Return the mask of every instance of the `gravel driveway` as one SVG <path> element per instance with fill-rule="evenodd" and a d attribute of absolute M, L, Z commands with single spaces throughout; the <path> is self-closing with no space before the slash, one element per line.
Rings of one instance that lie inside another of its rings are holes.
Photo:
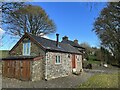
<path fill-rule="evenodd" d="M 88 80 L 88 78 L 89 78 L 93 75 L 99 73 L 112 73 L 120 71 L 120 69 L 114 68 L 98 68 L 100 69 L 95 69 L 89 70 L 91 69 L 85 69 L 83 73 L 80 75 L 71 75 L 64 77 L 54 79 L 46 81 L 45 80 L 37 81 L 31 82 L 33 81 L 21 81 L 16 79 L 4 78 L 2 80 L 2 88 L 76 88 L 82 83 Z"/>
<path fill-rule="evenodd" d="M 81 83 L 85 82 L 87 79 L 93 75 L 93 73 L 87 73 L 83 72 L 82 74 L 77 76 L 78 75 L 72 75 L 60 78 L 58 78 L 46 81 L 44 80 L 31 82 L 29 81 L 22 81 L 14 79 L 7 78 L 3 78 L 2 85 L 3 88 L 74 88 L 78 87 Z"/>

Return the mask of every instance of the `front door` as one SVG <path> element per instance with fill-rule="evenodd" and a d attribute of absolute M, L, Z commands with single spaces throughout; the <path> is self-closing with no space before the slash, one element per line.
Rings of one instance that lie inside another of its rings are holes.
<path fill-rule="evenodd" d="M 72 68 L 76 68 L 75 56 L 73 53 L 72 58 Z"/>

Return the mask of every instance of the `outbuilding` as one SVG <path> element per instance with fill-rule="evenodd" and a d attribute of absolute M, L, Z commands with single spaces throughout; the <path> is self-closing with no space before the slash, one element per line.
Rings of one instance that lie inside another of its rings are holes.
<path fill-rule="evenodd" d="M 78 73 L 81 71 L 82 71 L 82 53 L 77 49 L 71 45 L 66 43 L 60 42 L 59 41 L 59 34 L 56 34 L 57 38 L 56 41 L 37 36 L 27 33 L 26 32 L 23 36 L 10 51 L 10 57 L 4 58 L 3 61 L 3 76 L 7 77 L 14 78 L 22 80 L 30 80 L 35 81 L 45 79 L 47 80 L 55 78 L 67 76 L 71 74 L 72 74 L 73 70 L 75 70 L 77 74 Z"/>

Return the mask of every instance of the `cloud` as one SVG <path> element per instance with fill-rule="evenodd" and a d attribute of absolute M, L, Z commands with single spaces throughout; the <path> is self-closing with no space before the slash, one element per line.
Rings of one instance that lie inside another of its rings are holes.
<path fill-rule="evenodd" d="M 44 35 L 45 36 L 41 36 L 48 39 L 50 39 L 48 36 Z"/>
<path fill-rule="evenodd" d="M 1 36 L 6 32 L 4 31 L 3 31 L 0 27 L 0 36 Z"/>
<path fill-rule="evenodd" d="M 40 36 L 45 38 L 50 39 L 47 35 L 45 35 L 42 33 L 40 33 Z"/>
<path fill-rule="evenodd" d="M 2 46 L 2 40 L 1 42 L 2 36 L 5 32 L 6 31 L 4 31 L 0 28 L 0 46 Z"/>

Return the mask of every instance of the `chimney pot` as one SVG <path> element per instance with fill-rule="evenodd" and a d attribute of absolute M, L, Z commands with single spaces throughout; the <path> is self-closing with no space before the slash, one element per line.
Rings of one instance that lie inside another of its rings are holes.
<path fill-rule="evenodd" d="M 56 43 L 56 47 L 60 46 L 59 45 L 59 34 L 56 34 L 56 40 L 57 38 Z"/>
<path fill-rule="evenodd" d="M 67 41 L 68 39 L 67 35 L 66 37 L 65 35 L 62 39 L 63 41 Z"/>
<path fill-rule="evenodd" d="M 75 38 L 74 43 L 77 43 L 78 45 L 78 40 L 76 39 Z"/>

